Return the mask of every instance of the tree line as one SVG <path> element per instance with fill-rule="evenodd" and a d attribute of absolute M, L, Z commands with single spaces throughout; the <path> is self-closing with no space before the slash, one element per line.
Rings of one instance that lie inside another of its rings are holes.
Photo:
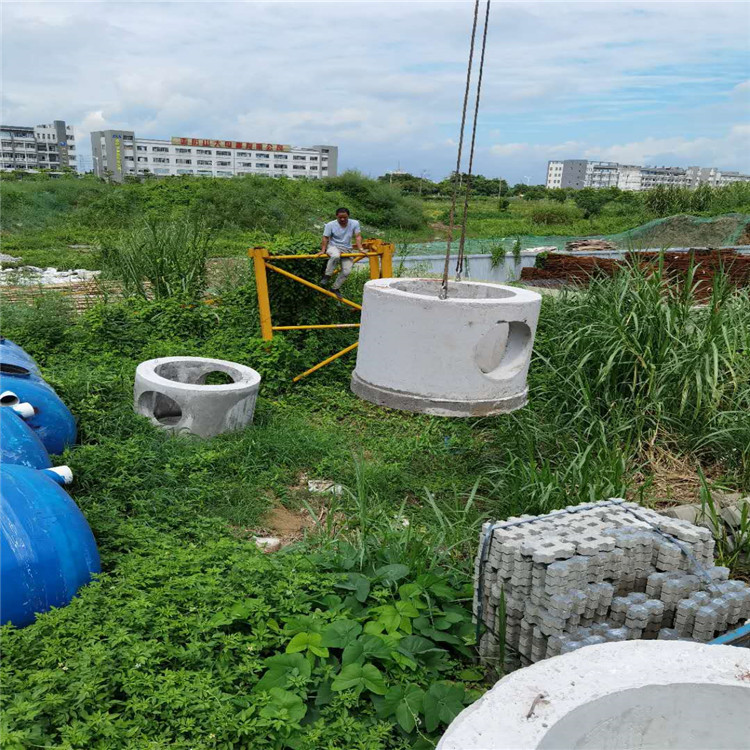
<path fill-rule="evenodd" d="M 704 184 L 694 189 L 669 186 L 658 186 L 650 190 L 641 192 L 622 190 L 616 187 L 575 189 L 571 188 L 548 188 L 543 185 L 529 185 L 521 182 L 511 186 L 503 178 L 488 178 L 480 174 L 471 176 L 471 195 L 478 197 L 493 197 L 501 199 L 501 208 L 507 208 L 511 197 L 528 201 L 547 200 L 563 203 L 572 202 L 582 210 L 586 219 L 600 214 L 605 205 L 615 203 L 625 208 L 641 207 L 650 213 L 661 216 L 688 212 L 695 213 L 730 211 L 750 212 L 750 183 L 738 183 L 717 187 Z M 468 177 L 467 173 L 453 174 L 439 182 L 406 173 L 400 174 L 391 173 L 380 176 L 376 180 L 392 184 L 405 194 L 426 197 L 451 197 L 457 182 L 459 186 L 464 185 Z"/>

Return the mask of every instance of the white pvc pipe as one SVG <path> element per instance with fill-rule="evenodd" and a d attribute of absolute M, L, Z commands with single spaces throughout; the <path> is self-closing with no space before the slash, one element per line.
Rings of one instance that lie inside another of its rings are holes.
<path fill-rule="evenodd" d="M 55 475 L 51 477 L 60 484 L 65 485 L 71 484 L 73 480 L 72 470 L 68 466 L 64 465 L 62 466 L 45 469 L 45 473 Z"/>
<path fill-rule="evenodd" d="M 18 403 L 10 407 L 12 410 L 24 419 L 29 419 L 35 414 L 35 410 L 33 406 L 28 402 L 21 402 L 23 403 Z"/>
<path fill-rule="evenodd" d="M 13 406 L 19 403 L 20 399 L 15 393 L 9 390 L 0 393 L 0 406 Z"/>

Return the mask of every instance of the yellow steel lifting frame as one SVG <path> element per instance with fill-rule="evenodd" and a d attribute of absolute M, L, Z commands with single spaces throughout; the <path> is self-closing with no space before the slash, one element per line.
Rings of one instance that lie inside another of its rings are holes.
<path fill-rule="evenodd" d="M 311 325 L 273 326 L 272 320 L 267 277 L 267 270 L 273 271 L 285 277 L 302 284 L 326 296 L 339 299 L 333 292 L 275 265 L 279 261 L 319 259 L 324 256 L 316 254 L 270 256 L 267 249 L 262 247 L 255 247 L 248 250 L 248 255 L 253 258 L 257 290 L 262 339 L 271 341 L 275 331 L 346 328 L 358 328 L 360 323 L 346 323 Z M 392 262 L 394 246 L 379 239 L 370 239 L 362 241 L 365 252 L 342 253 L 341 257 L 352 257 L 355 264 L 367 256 L 371 279 L 393 277 Z M 358 341 L 347 347 L 293 378 L 293 382 L 297 382 L 306 376 L 353 350 L 358 346 Z M 361 311 L 361 305 L 342 297 L 339 302 Z"/>

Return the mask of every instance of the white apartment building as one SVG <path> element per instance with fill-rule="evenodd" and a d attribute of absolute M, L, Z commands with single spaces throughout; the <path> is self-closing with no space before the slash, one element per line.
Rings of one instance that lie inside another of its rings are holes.
<path fill-rule="evenodd" d="M 197 176 L 228 177 L 249 174 L 261 174 L 269 176 L 286 176 L 293 179 L 303 177 L 313 179 L 337 175 L 338 147 L 329 145 L 305 147 L 266 143 L 208 139 L 176 136 L 168 140 L 136 137 L 133 131 L 119 130 L 107 130 L 91 132 L 93 167 L 94 173 L 101 177 L 109 176 L 113 181 L 121 181 L 127 176 L 142 176 L 149 173 L 158 176 L 193 175 Z"/>
<path fill-rule="evenodd" d="M 588 164 L 587 160 L 567 160 L 563 161 L 549 161 L 548 166 L 546 184 L 547 188 L 555 188 L 570 187 L 578 189 L 585 187 L 587 166 Z"/>
<path fill-rule="evenodd" d="M 619 165 L 612 162 L 596 162 L 590 161 L 586 163 L 585 182 L 584 187 L 606 188 L 618 185 L 618 179 Z"/>
<path fill-rule="evenodd" d="M 0 125 L 0 171 L 24 170 L 30 172 L 37 172 L 41 169 L 58 170 L 65 168 L 77 169 L 75 136 L 73 127 L 68 125 L 63 121 L 59 120 L 49 124 L 25 126 Z"/>
<path fill-rule="evenodd" d="M 617 187 L 623 190 L 648 190 L 660 185 L 694 188 L 702 184 L 721 186 L 741 181 L 750 183 L 750 175 L 729 171 L 721 171 L 715 168 L 703 168 L 695 166 L 686 168 L 674 167 L 645 167 L 634 165 L 624 165 L 612 162 L 580 160 L 548 161 L 546 185 L 549 188 L 569 188 L 580 189 L 588 187 L 595 188 Z"/>

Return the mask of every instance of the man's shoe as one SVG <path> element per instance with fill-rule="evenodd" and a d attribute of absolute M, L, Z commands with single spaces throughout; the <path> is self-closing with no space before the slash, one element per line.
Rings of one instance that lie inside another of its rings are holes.
<path fill-rule="evenodd" d="M 329 282 L 331 277 L 325 275 L 321 277 L 321 278 L 318 285 L 322 287 L 326 287 Z"/>
<path fill-rule="evenodd" d="M 344 298 L 343 297 L 341 293 L 338 289 L 333 289 L 335 290 L 332 290 L 336 297 L 339 301 L 343 301 Z"/>

